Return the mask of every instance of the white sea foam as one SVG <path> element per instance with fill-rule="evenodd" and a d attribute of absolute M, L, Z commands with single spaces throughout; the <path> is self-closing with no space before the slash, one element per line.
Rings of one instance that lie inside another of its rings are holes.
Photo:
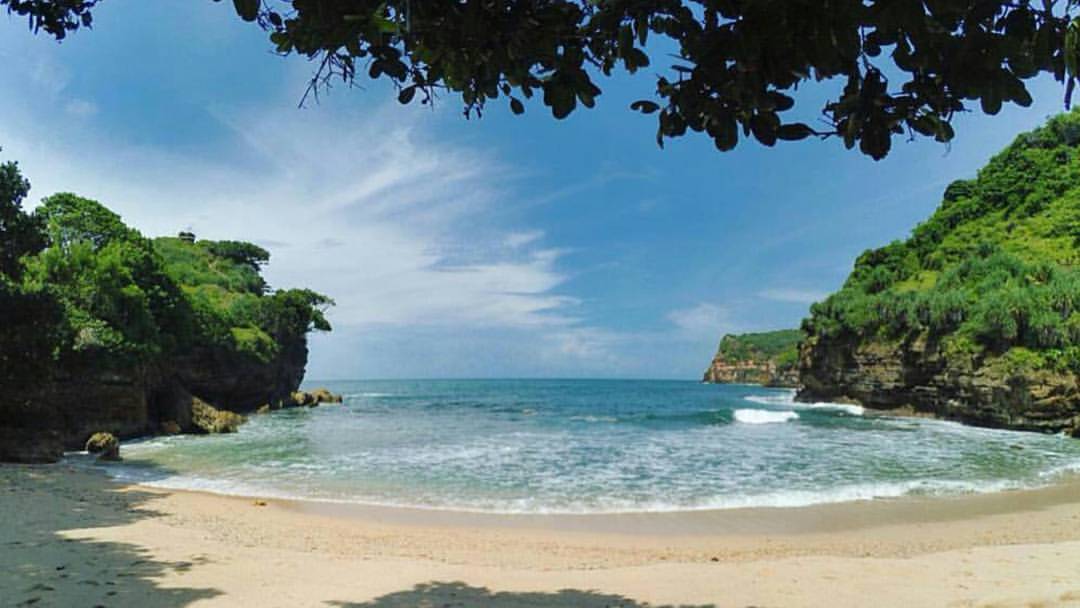
<path fill-rule="evenodd" d="M 789 407 L 795 409 L 814 409 L 843 411 L 852 415 L 860 416 L 864 414 L 865 408 L 860 405 L 825 402 L 804 403 L 795 401 L 795 392 L 791 391 L 778 394 L 766 395 L 751 395 L 744 397 L 744 400 L 756 403 Z"/>
<path fill-rule="evenodd" d="M 229 496 L 253 497 L 392 508 L 511 515 L 533 514 L 548 515 L 626 514 L 687 512 L 755 508 L 793 508 L 836 503 L 893 499 L 916 496 L 952 496 L 1007 491 L 1040 486 L 1007 480 L 986 481 L 932 480 L 854 484 L 819 490 L 796 489 L 743 495 L 725 495 L 683 504 L 661 501 L 637 501 L 622 499 L 605 499 L 602 504 L 579 502 L 572 499 L 558 504 L 533 498 L 481 500 L 469 503 L 441 504 L 424 501 L 409 501 L 311 494 L 301 491 L 287 491 L 267 484 L 233 479 L 204 477 L 193 475 L 172 475 L 161 478 L 148 479 L 121 466 L 110 466 L 105 469 L 114 478 L 147 486 L 168 489 L 207 492 Z"/>
<path fill-rule="evenodd" d="M 1080 443 L 1056 437 L 967 427 L 952 423 L 919 419 L 886 419 L 869 423 L 848 415 L 854 406 L 794 403 L 794 391 L 708 387 L 688 396 L 643 400 L 636 386 L 606 386 L 602 392 L 585 383 L 585 392 L 570 391 L 567 405 L 544 384 L 535 395 L 519 388 L 487 410 L 467 396 L 432 407 L 440 398 L 414 399 L 408 387 L 377 394 L 406 399 L 372 400 L 352 410 L 317 410 L 256 417 L 234 434 L 203 437 L 175 436 L 123 443 L 125 462 L 102 467 L 86 456 L 72 457 L 129 481 L 162 487 L 252 496 L 405 508 L 514 514 L 642 513 L 764 507 L 794 507 L 825 503 L 940 494 L 949 495 L 1048 485 L 1080 468 Z M 503 416 L 532 408 L 535 399 L 538 416 Z M 867 467 L 869 460 L 903 467 Z M 354 389 L 349 397 L 362 400 L 362 392 L 365 387 Z M 829 424 L 800 424 L 826 418 Z M 733 424 L 715 424 L 734 416 Z"/>
<path fill-rule="evenodd" d="M 758 424 L 781 423 L 800 418 L 796 412 L 788 411 L 775 411 L 751 409 L 738 409 L 734 411 L 734 417 L 737 422 L 748 424 Z"/>
<path fill-rule="evenodd" d="M 618 422 L 618 418 L 611 416 L 579 415 L 581 416 L 573 416 L 568 419 L 575 421 L 594 422 L 604 422 L 609 423 Z"/>

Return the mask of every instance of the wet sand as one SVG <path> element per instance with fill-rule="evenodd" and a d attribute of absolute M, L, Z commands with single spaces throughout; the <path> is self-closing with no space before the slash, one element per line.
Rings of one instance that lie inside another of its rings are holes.
<path fill-rule="evenodd" d="M 82 467 L 63 464 L 46 466 L 0 465 L 0 606 L 355 606 L 375 608 L 466 606 L 510 607 L 691 606 L 1080 606 L 1080 483 L 1067 483 L 1044 489 L 952 498 L 883 500 L 807 507 L 619 515 L 500 515 L 232 497 L 123 485 Z"/>

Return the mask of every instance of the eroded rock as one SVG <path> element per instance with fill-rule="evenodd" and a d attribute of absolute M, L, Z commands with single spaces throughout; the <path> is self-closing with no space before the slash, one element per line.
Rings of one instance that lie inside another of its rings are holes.
<path fill-rule="evenodd" d="M 234 412 L 219 409 L 196 397 L 192 397 L 192 423 L 196 431 L 211 434 L 236 432 L 239 426 L 246 421 L 245 417 Z"/>
<path fill-rule="evenodd" d="M 88 453 L 97 455 L 100 460 L 115 461 L 120 459 L 119 451 L 120 447 L 120 443 L 117 437 L 110 433 L 106 432 L 97 432 L 90 436 L 85 445 L 85 449 Z"/>

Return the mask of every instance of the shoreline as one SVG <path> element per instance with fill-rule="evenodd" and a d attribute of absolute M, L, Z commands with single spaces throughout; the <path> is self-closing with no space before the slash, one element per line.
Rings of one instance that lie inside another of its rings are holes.
<path fill-rule="evenodd" d="M 368 503 L 357 501 L 250 494 L 230 494 L 201 489 L 176 488 L 116 480 L 103 470 L 99 473 L 111 482 L 152 492 L 187 494 L 222 500 L 261 501 L 297 513 L 353 520 L 422 526 L 528 529 L 569 532 L 582 531 L 632 535 L 708 535 L 807 534 L 871 528 L 889 525 L 945 523 L 979 517 L 1023 512 L 1080 503 L 1080 473 L 1063 474 L 1062 478 L 1042 486 L 944 495 L 913 495 L 847 500 L 803 505 L 598 512 L 590 513 L 562 512 L 504 512 L 435 507 Z"/>
<path fill-rule="evenodd" d="M 16 598 L 15 605 L 38 598 L 37 605 L 176 606 L 340 606 L 382 608 L 458 605 L 498 608 L 596 606 L 862 606 L 871 593 L 877 606 L 1080 606 L 1080 483 L 1076 479 L 1046 488 L 956 497 L 911 498 L 800 507 L 625 515 L 498 515 L 234 497 L 126 484 L 70 464 L 0 466 L 0 547 L 0 596 Z"/>

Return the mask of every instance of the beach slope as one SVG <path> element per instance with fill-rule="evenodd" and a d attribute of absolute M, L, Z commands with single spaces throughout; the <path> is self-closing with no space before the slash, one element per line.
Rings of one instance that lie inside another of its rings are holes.
<path fill-rule="evenodd" d="M 1043 490 L 951 499 L 887 501 L 789 509 L 767 509 L 679 514 L 578 517 L 496 516 L 353 507 L 227 497 L 122 485 L 84 468 L 63 464 L 44 466 L 0 465 L 0 604 L 7 606 L 338 606 L 380 608 L 463 606 L 509 607 L 800 606 L 1080 606 L 1080 485 L 1062 485 Z"/>

